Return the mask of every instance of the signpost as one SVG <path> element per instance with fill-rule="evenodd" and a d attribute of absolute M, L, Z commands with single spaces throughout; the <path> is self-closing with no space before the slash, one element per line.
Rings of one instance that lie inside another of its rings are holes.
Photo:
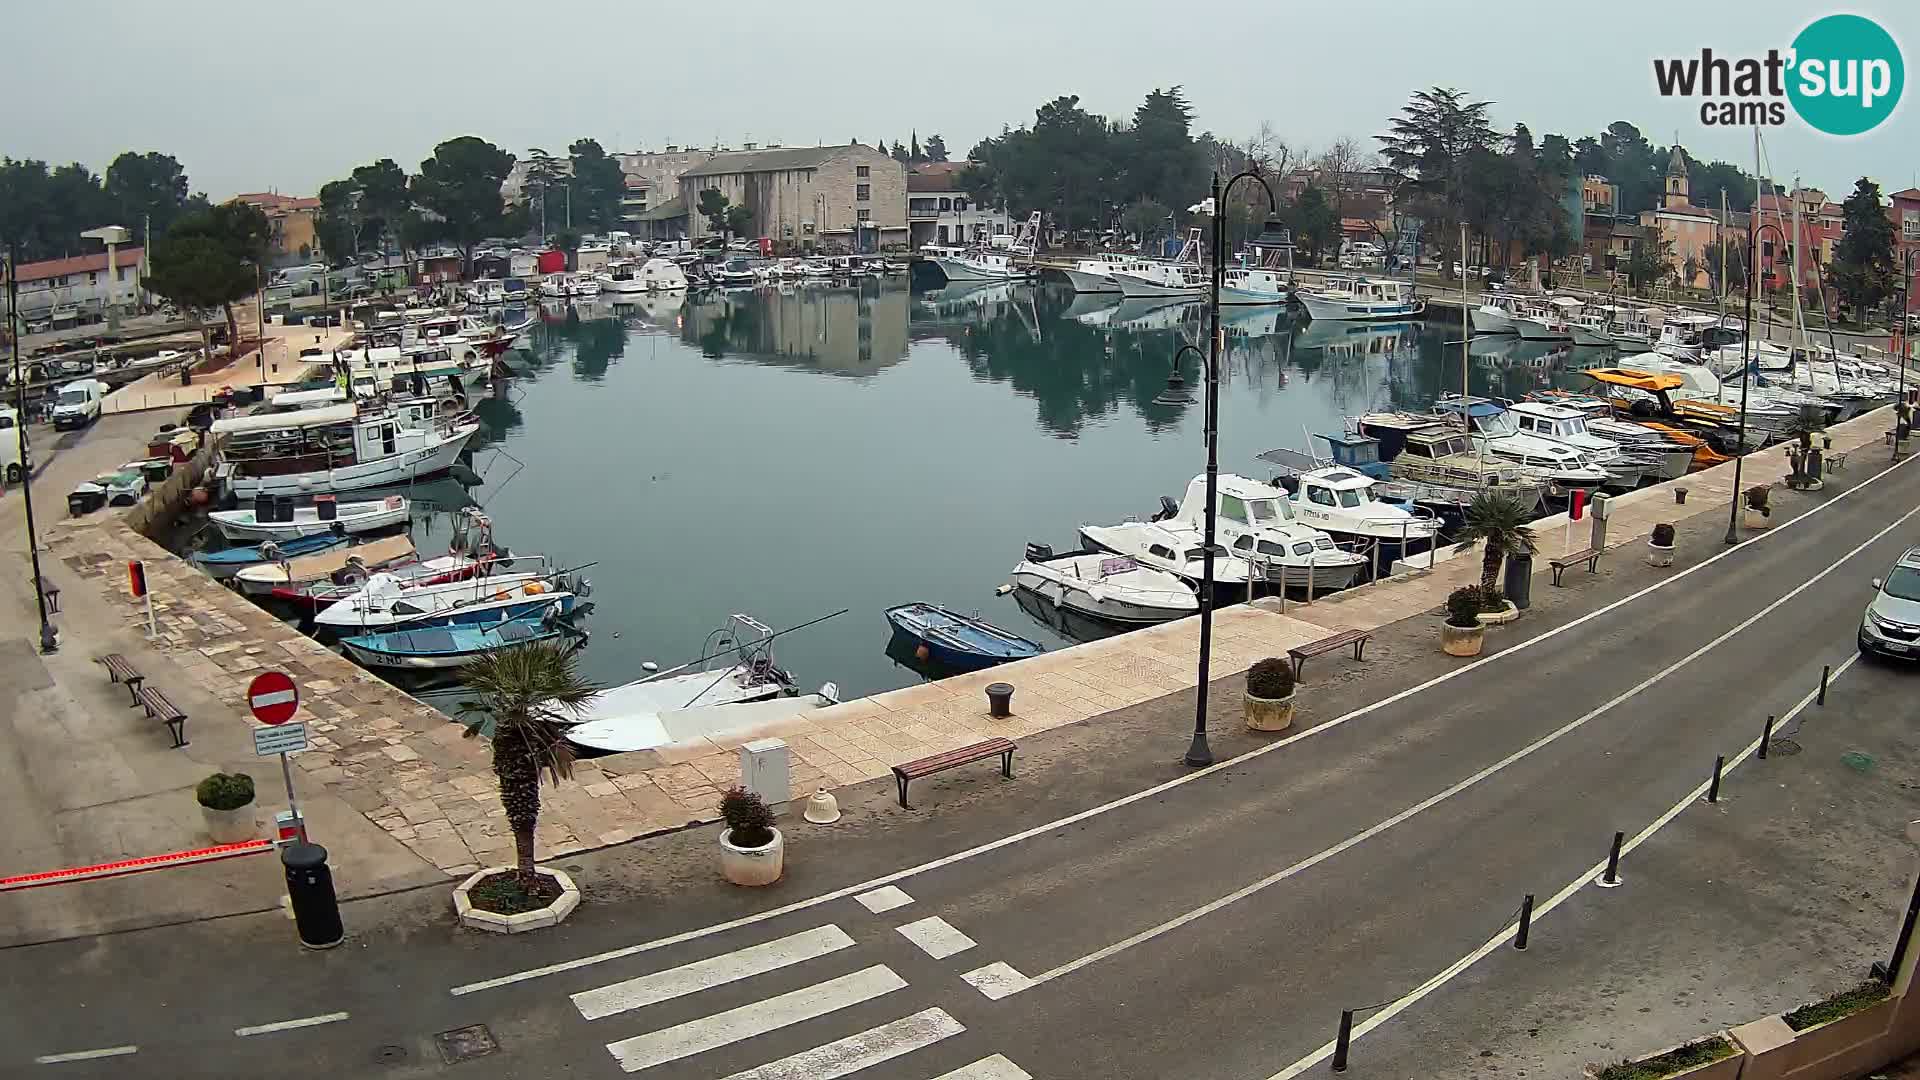
<path fill-rule="evenodd" d="M 254 678 L 247 689 L 251 712 L 265 727 L 253 729 L 256 756 L 279 755 L 290 808 L 297 828 L 300 844 L 308 843 L 304 821 L 299 811 L 287 755 L 309 747 L 305 723 L 287 724 L 298 710 L 299 700 L 297 688 L 289 675 L 276 671 L 267 671 Z"/>

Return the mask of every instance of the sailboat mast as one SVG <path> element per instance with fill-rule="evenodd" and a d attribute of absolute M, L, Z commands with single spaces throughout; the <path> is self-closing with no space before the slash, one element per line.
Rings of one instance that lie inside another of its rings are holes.
<path fill-rule="evenodd" d="M 1800 264 L 1801 233 L 1800 228 L 1800 186 L 1797 176 L 1791 198 L 1792 232 L 1789 239 L 1792 277 L 1792 298 L 1794 318 L 1794 349 L 1802 353 L 1805 349 L 1805 334 L 1800 292 L 1801 271 Z"/>
<path fill-rule="evenodd" d="M 1470 365 L 1471 309 L 1468 302 L 1467 277 L 1465 272 L 1464 255 L 1466 248 L 1466 231 L 1463 221 L 1460 225 L 1460 249 L 1463 254 L 1461 279 L 1462 299 L 1463 334 L 1461 343 L 1462 381 L 1462 410 L 1461 417 L 1464 430 L 1471 430 L 1471 423 L 1467 410 L 1467 399 L 1470 395 L 1469 373 Z"/>

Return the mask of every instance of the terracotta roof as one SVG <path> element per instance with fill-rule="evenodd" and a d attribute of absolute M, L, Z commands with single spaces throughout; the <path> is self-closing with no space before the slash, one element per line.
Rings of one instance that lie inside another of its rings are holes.
<path fill-rule="evenodd" d="M 1920 201 L 1920 187 L 1915 187 L 1892 193 L 1889 197 L 1891 199 L 1904 199 Z"/>
<path fill-rule="evenodd" d="M 107 252 L 102 252 L 54 260 L 19 264 L 18 269 L 18 281 L 29 282 L 79 273 L 104 271 L 107 267 Z M 115 259 L 116 267 L 133 267 L 138 265 L 143 255 L 143 249 L 139 247 L 117 248 Z"/>
<path fill-rule="evenodd" d="M 907 176 L 907 190 L 911 193 L 924 192 L 943 193 L 963 191 L 958 181 L 959 176 L 971 166 L 970 162 L 925 163 L 911 168 Z"/>

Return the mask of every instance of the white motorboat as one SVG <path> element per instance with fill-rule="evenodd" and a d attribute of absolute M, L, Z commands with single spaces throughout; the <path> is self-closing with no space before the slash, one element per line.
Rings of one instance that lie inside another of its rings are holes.
<path fill-rule="evenodd" d="M 369 578 L 373 571 L 417 561 L 417 552 L 410 537 L 397 535 L 280 561 L 265 562 L 245 567 L 233 575 L 236 589 L 248 595 L 259 596 L 271 595 L 277 590 L 289 590 L 303 588 L 343 573 L 350 567 L 367 567 Z"/>
<path fill-rule="evenodd" d="M 216 474 L 234 494 L 243 498 L 258 494 L 313 494 L 402 485 L 448 470 L 480 426 L 463 412 L 445 414 L 433 399 L 405 399 L 389 404 L 356 401 L 324 408 L 220 419 L 212 427 L 213 434 L 224 437 Z M 449 398 L 448 409 L 461 409 L 455 400 Z"/>
<path fill-rule="evenodd" d="M 1289 469 L 1276 480 L 1276 486 L 1288 492 L 1288 504 L 1299 519 L 1359 553 L 1375 560 L 1378 567 L 1390 568 L 1394 562 L 1433 548 L 1441 528 L 1441 520 L 1433 511 L 1416 503 L 1414 489 L 1409 485 L 1378 481 L 1354 468 L 1333 464 L 1331 460 L 1280 448 L 1260 454 L 1259 458 Z"/>
<path fill-rule="evenodd" d="M 1619 348 L 1643 351 L 1650 349 L 1657 332 L 1653 327 L 1653 320 L 1665 316 L 1660 308 L 1628 305 L 1604 305 L 1599 310 L 1607 316 L 1607 332 L 1610 342 Z"/>
<path fill-rule="evenodd" d="M 737 257 L 728 260 L 711 271 L 712 277 L 722 286 L 737 287 L 741 286 L 750 287 L 757 285 L 760 280 L 753 267 L 745 258 Z"/>
<path fill-rule="evenodd" d="M 1201 229 L 1189 229 L 1188 237 L 1175 258 L 1169 261 L 1144 261 L 1126 269 L 1112 271 L 1112 278 L 1127 299 L 1194 297 L 1203 295 L 1210 286 L 1208 275 L 1199 262 Z"/>
<path fill-rule="evenodd" d="M 1325 532 L 1297 520 L 1284 490 L 1234 473 L 1217 476 L 1216 536 L 1235 555 L 1253 565 L 1256 578 L 1277 585 L 1310 590 L 1316 595 L 1350 586 L 1368 563 L 1364 556 L 1339 548 Z M 1181 503 L 1165 518 L 1197 529 L 1204 527 L 1206 508 L 1206 478 L 1203 474 L 1192 479 Z M 1169 514 L 1164 501 L 1162 515 Z"/>
<path fill-rule="evenodd" d="M 1613 418 L 1613 404 L 1603 397 L 1568 391 L 1539 391 L 1529 397 L 1529 402 L 1543 402 L 1577 412 L 1582 429 L 1588 434 L 1610 442 L 1625 452 L 1651 462 L 1644 476 L 1655 481 L 1676 479 L 1689 473 L 1695 457 L 1695 446 L 1669 438 L 1659 430 L 1629 421 Z M 1543 421 L 1534 419 L 1534 430 L 1540 432 Z M 1524 426 L 1529 421 L 1523 414 L 1520 421 Z"/>
<path fill-rule="evenodd" d="M 566 739 L 577 746 L 610 753 L 641 751 L 677 743 L 723 736 L 741 737 L 755 729 L 770 728 L 785 721 L 804 718 L 810 713 L 839 703 L 839 692 L 834 683 L 826 683 L 816 693 L 793 696 L 783 696 L 726 704 L 705 704 L 689 707 L 625 714 L 620 717 L 590 720 L 570 725 L 565 732 Z"/>
<path fill-rule="evenodd" d="M 1516 312 L 1517 295 L 1494 292 L 1485 296 L 1483 303 L 1470 311 L 1472 331 L 1475 336 L 1508 335 L 1517 333 L 1513 319 Z"/>
<path fill-rule="evenodd" d="M 1722 326 L 1722 319 L 1716 316 L 1694 313 L 1669 315 L 1660 326 L 1652 351 L 1661 355 L 1685 361 L 1698 360 L 1704 351 L 1725 342 L 1709 340 L 1710 332 Z"/>
<path fill-rule="evenodd" d="M 1064 271 L 1076 293 L 1120 293 L 1120 288 L 1112 274 L 1117 270 L 1122 270 L 1151 261 L 1135 255 L 1108 252 L 1098 254 L 1092 259 L 1078 261 L 1075 266 Z"/>
<path fill-rule="evenodd" d="M 589 588 L 583 581 L 578 590 L 566 587 L 569 582 L 557 581 L 551 572 L 487 573 L 459 581 L 413 585 L 393 573 L 375 573 L 360 590 L 338 599 L 315 616 L 316 629 L 330 633 L 363 632 L 417 626 L 486 623 L 521 616 L 557 603 L 563 615 L 570 610 L 575 597 Z"/>
<path fill-rule="evenodd" d="M 583 730 L 596 739 L 596 745 L 614 739 L 627 740 L 625 732 L 648 731 L 658 714 L 675 710 L 736 704 L 786 696 L 794 693 L 795 680 L 774 663 L 773 630 L 752 616 L 736 613 L 707 637 L 702 658 L 603 691 L 575 716 L 576 723 L 567 737 Z"/>
<path fill-rule="evenodd" d="M 1141 565 L 1166 572 L 1189 582 L 1200 582 L 1203 576 L 1205 551 L 1200 530 L 1179 522 L 1170 521 L 1150 522 L 1127 521 L 1112 525 L 1083 525 L 1078 532 L 1087 547 L 1129 557 Z M 1245 586 L 1255 573 L 1247 561 L 1231 553 L 1215 539 L 1212 575 L 1216 584 Z"/>
<path fill-rule="evenodd" d="M 254 508 L 214 511 L 207 517 L 229 541 L 284 541 L 305 536 L 337 531 L 351 535 L 404 525 L 408 519 L 410 502 L 402 496 L 391 496 L 381 500 L 336 504 L 325 517 L 320 506 L 304 506 L 291 509 L 287 520 L 264 514 L 258 502 Z"/>
<path fill-rule="evenodd" d="M 1724 412 L 1731 422 L 1741 405 L 1742 391 L 1737 381 L 1729 385 L 1704 364 L 1680 360 L 1659 351 L 1620 358 L 1618 370 L 1643 375 L 1667 375 L 1678 379 L 1677 384 L 1663 388 L 1670 400 L 1711 405 Z M 1800 421 L 1804 400 L 1800 395 L 1785 396 L 1776 388 L 1751 380 L 1745 391 L 1746 427 L 1762 444 L 1784 438 Z"/>
<path fill-rule="evenodd" d="M 1129 557 L 1082 551 L 1056 555 L 1049 546 L 1029 543 L 1025 559 L 1012 569 L 1011 584 L 1064 609 L 1111 622 L 1139 624 L 1157 623 L 1194 614 L 1199 609 L 1196 595 L 1177 575 L 1142 566 Z"/>
<path fill-rule="evenodd" d="M 1572 334 L 1561 309 L 1555 302 L 1546 300 L 1523 300 L 1517 302 L 1512 320 L 1517 333 L 1522 340 L 1555 342 L 1572 340 Z"/>
<path fill-rule="evenodd" d="M 476 281 L 469 285 L 465 291 L 467 301 L 471 304 L 490 305 L 505 303 L 504 283 L 498 279 L 487 278 Z"/>
<path fill-rule="evenodd" d="M 1285 278 L 1279 271 L 1260 267 L 1232 267 L 1224 271 L 1220 299 L 1221 305 L 1266 305 L 1286 303 L 1292 293 Z"/>
<path fill-rule="evenodd" d="M 1524 400 L 1509 404 L 1508 412 L 1520 432 L 1568 446 L 1587 455 L 1610 475 L 1606 486 L 1618 490 L 1630 490 L 1649 480 L 1670 478 L 1670 463 L 1624 448 L 1618 441 L 1589 431 L 1585 412 L 1568 406 L 1538 401 Z"/>
<path fill-rule="evenodd" d="M 1313 319 L 1328 321 L 1363 321 L 1408 319 L 1419 315 L 1424 311 L 1424 301 L 1414 297 L 1412 287 L 1404 281 L 1357 278 L 1328 278 L 1320 288 L 1295 287 L 1294 295 Z"/>
<path fill-rule="evenodd" d="M 1597 311 L 1586 311 L 1584 302 L 1570 297 L 1556 297 L 1550 302 L 1559 308 L 1574 345 L 1593 347 L 1611 346 L 1612 342 L 1605 315 Z"/>
<path fill-rule="evenodd" d="M 544 299 L 564 299 L 572 294 L 567 274 L 561 273 L 554 273 L 543 277 L 538 288 L 539 295 Z"/>
<path fill-rule="evenodd" d="M 1464 423 L 1476 446 L 1492 457 L 1538 472 L 1548 480 L 1550 497 L 1564 498 L 1577 489 L 1591 492 L 1618 481 L 1589 454 L 1561 443 L 1521 431 L 1515 419 L 1505 406 L 1484 398 L 1445 394 L 1435 404 L 1436 415 Z"/>
<path fill-rule="evenodd" d="M 688 287 L 688 281 L 682 267 L 670 259 L 657 257 L 646 260 L 640 267 L 640 276 L 648 292 L 668 292 L 685 291 Z"/>
<path fill-rule="evenodd" d="M 1487 458 L 1457 424 L 1429 414 L 1385 412 L 1345 418 L 1345 433 L 1315 435 L 1328 442 L 1334 464 L 1409 488 L 1414 502 L 1440 515 L 1446 529 L 1458 525 L 1466 508 L 1481 494 L 1490 493 L 1517 500 L 1530 509 L 1541 508 L 1547 484 L 1538 472 Z"/>
<path fill-rule="evenodd" d="M 619 296 L 646 293 L 649 286 L 641 272 L 641 264 L 628 258 L 611 261 L 605 270 L 595 276 L 603 293 Z"/>

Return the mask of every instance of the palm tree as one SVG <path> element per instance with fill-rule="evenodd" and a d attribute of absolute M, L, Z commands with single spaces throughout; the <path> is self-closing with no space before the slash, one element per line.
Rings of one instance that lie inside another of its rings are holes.
<path fill-rule="evenodd" d="M 509 826 L 514 834 L 517 873 L 529 882 L 535 874 L 535 832 L 540 806 L 539 784 L 543 772 L 556 784 L 572 775 L 573 751 L 562 735 L 569 722 L 600 693 L 600 687 L 578 673 L 575 649 L 555 642 L 539 642 L 527 646 L 489 651 L 467 667 L 463 679 L 476 698 L 462 703 L 457 709 L 467 737 L 485 736 L 491 740 L 493 766 Z"/>
<path fill-rule="evenodd" d="M 1456 551 L 1464 551 L 1480 540 L 1485 542 L 1481 587 L 1488 592 L 1494 591 L 1503 559 L 1509 554 L 1530 554 L 1538 549 L 1534 534 L 1526 525 L 1530 511 L 1520 500 L 1512 496 L 1483 491 L 1476 496 L 1466 510 L 1456 546 Z"/>

